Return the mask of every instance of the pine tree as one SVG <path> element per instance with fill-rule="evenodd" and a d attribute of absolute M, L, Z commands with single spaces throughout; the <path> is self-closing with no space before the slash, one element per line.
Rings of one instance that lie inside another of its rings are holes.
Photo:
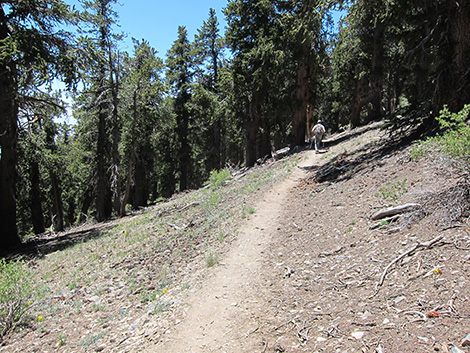
<path fill-rule="evenodd" d="M 34 1 L 3 1 L 0 5 L 0 145 L 1 152 L 0 163 L 0 222 L 2 226 L 2 237 L 0 245 L 2 249 L 7 249 L 21 244 L 17 226 L 15 190 L 16 190 L 17 138 L 18 110 L 20 106 L 19 98 L 21 94 L 27 95 L 27 91 L 31 89 L 39 89 L 43 84 L 57 76 L 63 75 L 69 85 L 73 81 L 73 61 L 69 54 L 69 39 L 67 33 L 60 31 L 56 31 L 56 25 L 70 19 L 67 5 L 60 0 L 36 0 Z"/>
<path fill-rule="evenodd" d="M 279 21 L 276 20 L 277 14 L 274 2 L 265 0 L 237 0 L 230 2 L 225 10 L 228 24 L 226 35 L 227 44 L 233 53 L 232 66 L 234 89 L 234 95 L 237 112 L 245 122 L 246 144 L 245 164 L 250 167 L 254 165 L 259 157 L 263 157 L 269 154 L 271 150 L 270 141 L 270 131 L 271 125 L 268 120 L 269 110 L 262 107 L 273 97 L 270 93 L 270 83 L 278 73 L 277 67 L 279 62 L 278 58 L 282 56 L 282 52 L 277 50 L 276 39 L 280 37 Z"/>
<path fill-rule="evenodd" d="M 138 41 L 134 39 L 134 57 L 126 59 L 124 67 L 125 75 L 123 83 L 123 96 L 124 111 L 129 113 L 124 115 L 123 132 L 121 142 L 122 159 L 127 166 L 127 175 L 123 199 L 121 204 L 120 215 L 123 216 L 130 197 L 132 186 L 134 189 L 132 206 L 135 208 L 147 206 L 150 192 L 150 176 L 154 168 L 155 158 L 153 147 L 151 142 L 156 128 L 162 128 L 158 117 L 161 113 L 162 98 L 164 87 L 160 76 L 163 65 L 162 60 L 157 57 L 157 53 L 146 40 Z"/>
<path fill-rule="evenodd" d="M 192 97 L 191 87 L 194 71 L 194 62 L 190 43 L 187 37 L 187 29 L 181 25 L 178 29 L 178 38 L 173 44 L 168 53 L 166 64 L 167 68 L 167 78 L 171 88 L 171 92 L 173 99 L 173 110 L 176 117 L 176 134 L 178 141 L 177 153 L 178 159 L 179 181 L 179 187 L 180 191 L 188 189 L 190 181 L 189 176 L 192 167 L 191 152 L 191 145 L 188 139 L 191 113 L 190 109 L 191 95 Z"/>
<path fill-rule="evenodd" d="M 204 170 L 200 171 L 201 177 L 206 180 L 211 170 L 217 170 L 222 168 L 224 164 L 224 156 L 223 133 L 224 127 L 223 121 L 222 102 L 226 95 L 221 91 L 221 87 L 219 83 L 219 73 L 223 60 L 223 40 L 219 33 L 219 24 L 216 15 L 215 10 L 211 8 L 209 14 L 209 19 L 205 21 L 195 37 L 194 44 L 197 62 L 199 68 L 194 86 L 194 91 L 193 102 L 195 119 L 197 122 L 195 129 L 200 130 L 193 136 L 198 140 L 199 154 L 195 155 L 195 159 L 200 161 L 204 166 Z"/>
<path fill-rule="evenodd" d="M 82 15 L 87 29 L 80 39 L 80 46 L 85 48 L 82 52 L 82 82 L 85 87 L 81 101 L 81 108 L 88 112 L 82 116 L 86 119 L 96 119 L 96 134 L 95 157 L 96 179 L 94 189 L 96 212 L 96 220 L 103 221 L 110 217 L 114 208 L 117 214 L 120 210 L 120 165 L 118 147 L 120 132 L 120 126 L 118 106 L 119 97 L 119 82 L 118 65 L 119 55 L 116 48 L 116 43 L 123 37 L 113 32 L 113 27 L 116 23 L 117 14 L 111 7 L 117 0 L 95 0 L 82 2 L 85 11 Z"/>

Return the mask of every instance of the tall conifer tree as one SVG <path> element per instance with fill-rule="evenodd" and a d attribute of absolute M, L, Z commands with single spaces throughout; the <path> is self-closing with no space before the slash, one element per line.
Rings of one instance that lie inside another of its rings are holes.
<path fill-rule="evenodd" d="M 188 189 L 190 180 L 189 178 L 192 165 L 191 154 L 191 146 L 188 137 L 191 134 L 189 130 L 191 113 L 190 108 L 191 94 L 191 84 L 193 79 L 194 69 L 194 62 L 190 43 L 187 36 L 187 29 L 181 25 L 178 29 L 178 36 L 168 53 L 166 64 L 168 69 L 167 72 L 167 78 L 171 87 L 171 93 L 173 97 L 173 107 L 176 118 L 176 133 L 178 141 L 177 154 L 178 158 L 179 184 L 180 191 Z"/>
<path fill-rule="evenodd" d="M 35 0 L 33 1 L 2 1 L 0 5 L 0 151 L 0 221 L 2 227 L 2 237 L 0 241 L 0 248 L 4 249 L 13 247 L 20 244 L 20 238 L 18 234 L 16 222 L 16 191 L 17 137 L 18 110 L 20 106 L 19 97 L 31 89 L 36 89 L 59 74 L 65 75 L 66 81 L 70 84 L 73 78 L 72 61 L 69 55 L 69 40 L 66 32 L 56 30 L 56 25 L 69 19 L 68 6 L 62 0 Z"/>

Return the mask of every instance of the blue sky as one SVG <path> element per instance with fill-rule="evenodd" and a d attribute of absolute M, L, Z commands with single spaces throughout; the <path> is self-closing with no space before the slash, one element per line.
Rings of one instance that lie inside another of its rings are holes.
<path fill-rule="evenodd" d="M 139 40 L 145 39 L 149 42 L 151 46 L 157 50 L 160 57 L 165 58 L 167 52 L 177 38 L 178 26 L 185 26 L 188 31 L 190 41 L 193 40 L 198 28 L 202 27 L 203 21 L 207 21 L 209 17 L 209 9 L 212 8 L 216 10 L 216 15 L 218 19 L 222 36 L 224 31 L 225 23 L 224 16 L 221 10 L 226 7 L 228 0 L 118 0 L 114 7 L 119 16 L 118 22 L 120 25 L 120 30 L 128 36 L 123 44 L 122 49 L 132 53 L 133 48 L 131 36 Z M 65 0 L 66 3 L 78 6 L 78 0 Z"/>

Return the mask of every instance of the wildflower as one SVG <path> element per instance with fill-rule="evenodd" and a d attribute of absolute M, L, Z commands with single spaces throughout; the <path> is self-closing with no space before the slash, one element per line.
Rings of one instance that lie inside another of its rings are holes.
<path fill-rule="evenodd" d="M 44 320 L 43 316 L 38 316 L 38 322 L 42 322 Z"/>
<path fill-rule="evenodd" d="M 163 294 L 165 294 L 167 293 L 167 289 L 165 289 L 167 288 L 163 289 L 162 293 L 163 291 Z"/>
<path fill-rule="evenodd" d="M 440 275 L 442 272 L 442 270 L 438 268 L 435 268 L 434 271 L 435 276 L 436 275 Z"/>

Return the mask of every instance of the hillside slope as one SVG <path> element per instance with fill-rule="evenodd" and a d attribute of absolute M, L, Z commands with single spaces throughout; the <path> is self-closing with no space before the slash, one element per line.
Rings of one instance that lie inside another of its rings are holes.
<path fill-rule="evenodd" d="M 458 181 L 434 162 L 410 159 L 410 146 L 391 142 L 376 123 L 370 126 L 329 137 L 324 153 L 305 150 L 277 162 L 273 161 L 238 175 L 222 189 L 208 188 L 179 195 L 169 202 L 146 210 L 143 214 L 107 224 L 104 229 L 84 229 L 64 237 L 62 244 L 40 248 L 42 256 L 31 261 L 37 272 L 37 281 L 47 287 L 51 294 L 31 311 L 45 318 L 11 337 L 0 350 L 6 352 L 84 351 L 127 352 L 448 352 L 454 345 L 465 352 L 470 352 L 463 339 L 470 333 L 469 271 L 470 265 L 470 241 L 465 192 L 455 188 Z M 370 217 L 380 209 L 417 202 L 422 206 L 395 222 L 374 221 Z M 452 208 L 442 196 L 447 189 L 453 192 Z"/>

